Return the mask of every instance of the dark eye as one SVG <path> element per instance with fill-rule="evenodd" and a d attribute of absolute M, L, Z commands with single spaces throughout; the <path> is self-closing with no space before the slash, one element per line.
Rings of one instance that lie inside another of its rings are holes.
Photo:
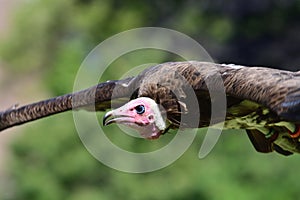
<path fill-rule="evenodd" d="M 143 114 L 145 111 L 145 107 L 143 105 L 139 105 L 135 107 L 135 109 L 138 115 L 139 114 Z"/>

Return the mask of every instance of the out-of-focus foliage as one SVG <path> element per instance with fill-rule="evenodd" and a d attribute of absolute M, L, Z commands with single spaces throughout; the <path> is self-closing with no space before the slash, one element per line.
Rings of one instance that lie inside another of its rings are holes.
<path fill-rule="evenodd" d="M 299 0 L 291 1 L 240 1 L 236 0 L 226 1 L 145 0 L 141 1 L 114 0 L 90 0 L 86 1 L 76 0 L 65 1 L 53 0 L 25 1 L 16 16 L 14 30 L 10 38 L 1 44 L 1 56 L 13 72 L 27 75 L 41 70 L 45 85 L 54 96 L 72 91 L 73 83 L 80 64 L 89 51 L 100 42 L 112 35 L 128 29 L 143 26 L 160 26 L 177 30 L 189 35 L 201 43 L 218 62 L 228 62 L 252 65 L 256 64 L 281 67 L 294 70 L 299 69 L 300 31 L 299 21 L 300 17 L 300 4 Z M 220 199 L 298 199 L 298 183 L 300 177 L 297 172 L 300 157 L 296 155 L 288 158 L 275 154 L 264 155 L 255 152 L 243 131 L 226 131 L 211 154 L 200 161 L 197 156 L 203 135 L 201 131 L 194 145 L 177 161 L 170 166 L 155 172 L 144 174 L 128 174 L 108 168 L 92 157 L 83 146 L 76 132 L 71 114 L 67 113 L 39 121 L 28 126 L 26 133 L 15 141 L 12 147 L 13 161 L 9 164 L 13 182 L 12 193 L 2 195 L 4 199 L 62 199 L 66 200 L 99 199 Z M 107 70 L 105 79 L 118 78 L 132 66 L 153 61 L 164 61 L 166 57 L 154 51 L 149 57 L 134 56 L 128 55 L 116 61 L 113 68 Z M 157 148 L 168 141 L 172 135 L 165 136 L 159 141 L 150 142 L 139 139 L 129 139 L 117 133 L 118 129 L 112 125 L 109 129 L 111 139 L 123 148 L 138 152 L 146 149 Z"/>

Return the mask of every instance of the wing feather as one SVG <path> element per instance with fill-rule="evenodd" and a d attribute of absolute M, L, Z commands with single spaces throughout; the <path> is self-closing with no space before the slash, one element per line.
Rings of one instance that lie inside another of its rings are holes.
<path fill-rule="evenodd" d="M 273 150 L 272 146 L 272 142 L 271 142 L 267 139 L 266 139 L 265 135 L 260 132 L 257 130 L 246 130 L 249 138 L 254 147 L 255 147 L 256 151 L 264 153 L 272 152 Z"/>
<path fill-rule="evenodd" d="M 226 95 L 235 98 L 243 100 L 245 99 L 250 100 L 265 106 L 282 118 L 289 121 L 300 123 L 300 72 L 293 72 L 262 67 L 250 67 L 231 65 L 209 63 L 192 61 L 193 62 L 187 62 L 177 63 L 177 70 L 181 72 L 190 83 L 196 91 L 199 90 L 208 90 L 206 83 L 206 80 L 210 79 L 214 80 L 214 76 L 221 76 L 225 87 Z M 210 82 L 210 90 L 215 88 L 216 92 L 218 88 L 223 86 L 216 82 Z"/>
<path fill-rule="evenodd" d="M 1 131 L 10 127 L 18 125 L 38 119 L 46 117 L 55 114 L 67 111 L 73 109 L 83 109 L 96 111 L 100 110 L 101 111 L 111 108 L 111 101 L 114 100 L 123 102 L 128 100 L 131 94 L 130 88 L 128 85 L 133 78 L 128 78 L 123 80 L 108 81 L 78 92 L 68 94 L 34 103 L 20 107 L 9 109 L 3 112 L 0 112 L 0 131 Z"/>
<path fill-rule="evenodd" d="M 286 156 L 292 155 L 293 153 L 289 151 L 287 151 L 283 149 L 279 146 L 273 143 L 273 142 L 270 138 L 266 138 L 264 134 L 257 130 L 246 130 L 247 132 L 247 134 L 256 151 L 263 153 L 268 153 L 273 151 L 274 150 L 279 153 Z"/>
<path fill-rule="evenodd" d="M 224 80 L 224 84 L 226 89 L 227 94 L 243 99 L 246 99 L 254 101 L 267 107 L 274 112 L 280 117 L 286 120 L 291 121 L 298 123 L 300 122 L 300 77 L 298 73 L 286 71 L 267 68 L 253 67 L 244 67 L 233 72 L 231 76 L 227 76 Z"/>

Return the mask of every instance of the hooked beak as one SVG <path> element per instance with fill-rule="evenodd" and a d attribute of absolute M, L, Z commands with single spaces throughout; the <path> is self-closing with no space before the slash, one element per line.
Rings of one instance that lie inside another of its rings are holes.
<path fill-rule="evenodd" d="M 114 121 L 113 120 L 113 119 L 108 120 L 109 118 L 113 116 L 113 111 L 110 111 L 106 113 L 103 118 L 103 126 L 106 126 L 110 124 L 116 122 Z"/>
<path fill-rule="evenodd" d="M 108 112 L 107 112 L 103 118 L 103 126 L 106 126 L 113 123 L 134 123 L 134 118 L 131 116 L 124 114 L 120 112 L 117 111 L 119 110 L 112 110 Z"/>

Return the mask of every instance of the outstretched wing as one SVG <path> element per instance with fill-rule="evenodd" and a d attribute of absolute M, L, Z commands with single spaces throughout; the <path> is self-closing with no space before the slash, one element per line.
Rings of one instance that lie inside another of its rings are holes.
<path fill-rule="evenodd" d="M 226 89 L 227 93 L 231 95 L 242 99 L 246 99 L 254 101 L 267 107 L 274 112 L 280 117 L 285 120 L 300 123 L 300 73 L 296 72 L 292 72 L 267 68 L 253 67 L 248 68 L 246 67 L 242 67 L 232 71 L 229 75 L 225 74 L 224 84 Z M 229 69 L 230 72 L 230 66 Z"/>
<path fill-rule="evenodd" d="M 31 121 L 52 115 L 63 112 L 73 109 L 81 109 L 101 111 L 111 108 L 112 100 L 124 102 L 128 100 L 131 94 L 130 87 L 129 89 L 128 85 L 133 78 L 128 78 L 123 80 L 108 81 L 78 92 L 73 93 L 45 100 L 31 104 L 20 107 L 10 109 L 0 113 L 0 131 L 1 131 L 10 127 L 22 124 Z"/>
<path fill-rule="evenodd" d="M 206 80 L 211 79 L 210 82 L 212 86 L 212 89 L 220 87 L 219 83 L 213 83 L 214 76 L 221 76 L 227 96 L 243 100 L 247 99 L 262 105 L 268 108 L 279 116 L 286 120 L 298 123 L 300 123 L 300 72 L 293 72 L 268 68 L 262 67 L 248 67 L 236 65 L 217 64 L 211 63 L 191 61 L 192 62 L 183 62 L 173 63 L 177 69 L 190 83 L 195 90 L 208 90 L 206 83 Z"/>

